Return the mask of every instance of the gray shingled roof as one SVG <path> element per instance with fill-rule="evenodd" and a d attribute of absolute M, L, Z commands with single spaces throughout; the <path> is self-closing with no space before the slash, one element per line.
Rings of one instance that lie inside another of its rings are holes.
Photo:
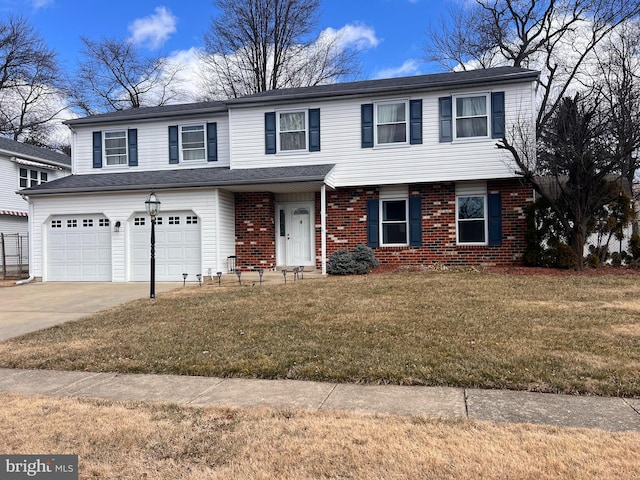
<path fill-rule="evenodd" d="M 0 153 L 4 153 L 10 156 L 16 156 L 28 160 L 41 161 L 47 163 L 52 163 L 58 165 L 71 166 L 71 158 L 64 154 L 53 151 L 48 149 L 26 144 L 2 137 L 0 137 Z"/>
<path fill-rule="evenodd" d="M 416 76 L 342 83 L 331 84 L 300 88 L 273 90 L 226 101 L 229 107 L 250 105 L 295 100 L 302 101 L 321 98 L 368 95 L 388 93 L 405 93 L 421 91 L 438 90 L 474 85 L 496 84 L 507 83 L 517 81 L 535 80 L 539 75 L 538 71 L 514 67 L 497 67 L 499 68 L 484 69 L 456 72 L 449 72 Z"/>
<path fill-rule="evenodd" d="M 70 120 L 63 122 L 70 126 L 171 117 L 179 117 L 223 113 L 230 107 L 235 107 L 286 101 L 304 101 L 323 98 L 370 95 L 388 93 L 405 93 L 443 89 L 475 85 L 496 84 L 532 80 L 536 79 L 539 75 L 537 71 L 513 67 L 499 67 L 490 69 L 482 69 L 458 72 L 450 72 L 416 76 L 331 84 L 300 88 L 274 90 L 219 102 L 206 102 L 131 109 Z"/>
<path fill-rule="evenodd" d="M 199 102 L 195 103 L 167 105 L 151 107 L 134 108 L 69 120 L 62 122 L 69 126 L 87 124 L 117 122 L 123 120 L 129 121 L 161 118 L 168 117 L 184 117 L 213 114 L 226 113 L 228 109 L 224 102 Z"/>
<path fill-rule="evenodd" d="M 75 175 L 68 176 L 20 191 L 20 193 L 32 196 L 51 194 L 79 194 L 93 192 L 133 191 L 140 190 L 174 188 L 209 187 L 227 187 L 245 185 L 294 183 L 323 181 L 334 165 L 320 165 L 231 170 L 225 167 L 216 167 L 193 169 L 184 169 L 153 171 L 143 171 L 116 173 Z"/>

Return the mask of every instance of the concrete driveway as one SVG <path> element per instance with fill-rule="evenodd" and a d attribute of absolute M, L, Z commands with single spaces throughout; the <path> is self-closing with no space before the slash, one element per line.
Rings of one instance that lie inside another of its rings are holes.
<path fill-rule="evenodd" d="M 138 283 L 49 282 L 33 282 L 25 285 L 9 287 L 0 287 L 0 341 L 27 333 L 87 316 L 99 311 L 137 299 L 149 297 L 149 283 Z M 156 283 L 156 295 L 180 287 L 181 283 Z"/>

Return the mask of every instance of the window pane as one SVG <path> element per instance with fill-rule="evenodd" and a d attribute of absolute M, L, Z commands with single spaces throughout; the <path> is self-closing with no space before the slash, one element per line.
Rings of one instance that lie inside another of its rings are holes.
<path fill-rule="evenodd" d="M 481 118 L 474 118 L 456 119 L 456 136 L 460 138 L 486 136 L 488 135 L 487 120 L 485 116 Z"/>
<path fill-rule="evenodd" d="M 282 133 L 280 135 L 280 150 L 286 151 L 287 150 L 306 150 L 306 133 L 304 132 Z"/>
<path fill-rule="evenodd" d="M 468 197 L 458 197 L 458 220 L 484 218 L 484 196 L 470 196 Z"/>
<path fill-rule="evenodd" d="M 120 131 L 118 132 L 105 132 L 105 153 L 107 165 L 122 165 L 127 163 L 127 152 L 126 131 Z"/>
<path fill-rule="evenodd" d="M 462 117 L 477 116 L 486 115 L 486 96 L 482 96 L 478 97 L 456 98 L 456 113 L 457 117 Z"/>
<path fill-rule="evenodd" d="M 403 199 L 399 201 L 383 201 L 383 222 L 390 221 L 406 221 L 406 203 Z"/>
<path fill-rule="evenodd" d="M 302 131 L 306 130 L 305 121 L 305 112 L 292 112 L 288 113 L 280 113 L 280 132 L 285 132 Z"/>
<path fill-rule="evenodd" d="M 406 123 L 402 123 L 400 124 L 382 125 L 378 125 L 377 129 L 378 137 L 378 143 L 393 143 L 406 142 Z"/>
<path fill-rule="evenodd" d="M 190 126 L 181 126 L 182 157 L 184 161 L 203 160 L 205 159 L 205 134 L 204 125 L 194 125 Z"/>
<path fill-rule="evenodd" d="M 473 220 L 471 221 L 458 221 L 458 238 L 460 243 L 485 243 L 485 224 L 484 220 Z"/>
<path fill-rule="evenodd" d="M 377 114 L 377 120 L 378 124 L 389 123 L 405 122 L 406 118 L 405 109 L 405 103 L 399 103 L 397 104 L 390 104 L 378 105 Z"/>
<path fill-rule="evenodd" d="M 48 180 L 48 174 L 45 172 L 41 172 L 40 177 L 41 183 L 46 183 Z"/>
<path fill-rule="evenodd" d="M 406 227 L 406 223 L 391 223 L 389 224 L 383 224 L 382 228 L 383 234 L 383 244 L 407 244 Z"/>

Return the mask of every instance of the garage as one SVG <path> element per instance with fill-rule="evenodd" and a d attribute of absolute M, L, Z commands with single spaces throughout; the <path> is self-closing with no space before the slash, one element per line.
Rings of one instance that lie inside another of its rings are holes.
<path fill-rule="evenodd" d="M 48 281 L 112 281 L 111 262 L 111 235 L 110 222 L 103 214 L 86 215 L 54 216 L 48 221 Z"/>
<path fill-rule="evenodd" d="M 195 275 L 201 273 L 201 241 L 200 218 L 192 211 L 174 211 L 160 214 L 157 218 L 155 230 L 156 236 L 155 252 L 156 256 L 156 281 L 182 281 L 183 273 L 187 273 L 191 281 L 195 280 Z M 149 281 L 150 275 L 150 236 L 151 224 L 150 217 L 145 213 L 134 214 L 129 222 L 131 262 L 130 280 L 135 281 Z"/>

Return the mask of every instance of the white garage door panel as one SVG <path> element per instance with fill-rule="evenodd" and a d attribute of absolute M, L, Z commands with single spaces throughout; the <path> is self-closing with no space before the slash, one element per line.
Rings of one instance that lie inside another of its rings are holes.
<path fill-rule="evenodd" d="M 102 215 L 96 215 L 54 216 L 48 223 L 48 281 L 111 281 L 111 233 L 109 220 Z"/>
<path fill-rule="evenodd" d="M 188 273 L 190 279 L 194 281 L 196 273 L 201 273 L 201 236 L 198 218 L 192 211 L 162 213 L 159 217 L 155 228 L 156 240 L 155 245 L 156 281 L 182 281 L 182 273 Z M 147 214 L 135 215 L 130 224 L 131 281 L 149 281 L 150 275 L 150 220 Z"/>

